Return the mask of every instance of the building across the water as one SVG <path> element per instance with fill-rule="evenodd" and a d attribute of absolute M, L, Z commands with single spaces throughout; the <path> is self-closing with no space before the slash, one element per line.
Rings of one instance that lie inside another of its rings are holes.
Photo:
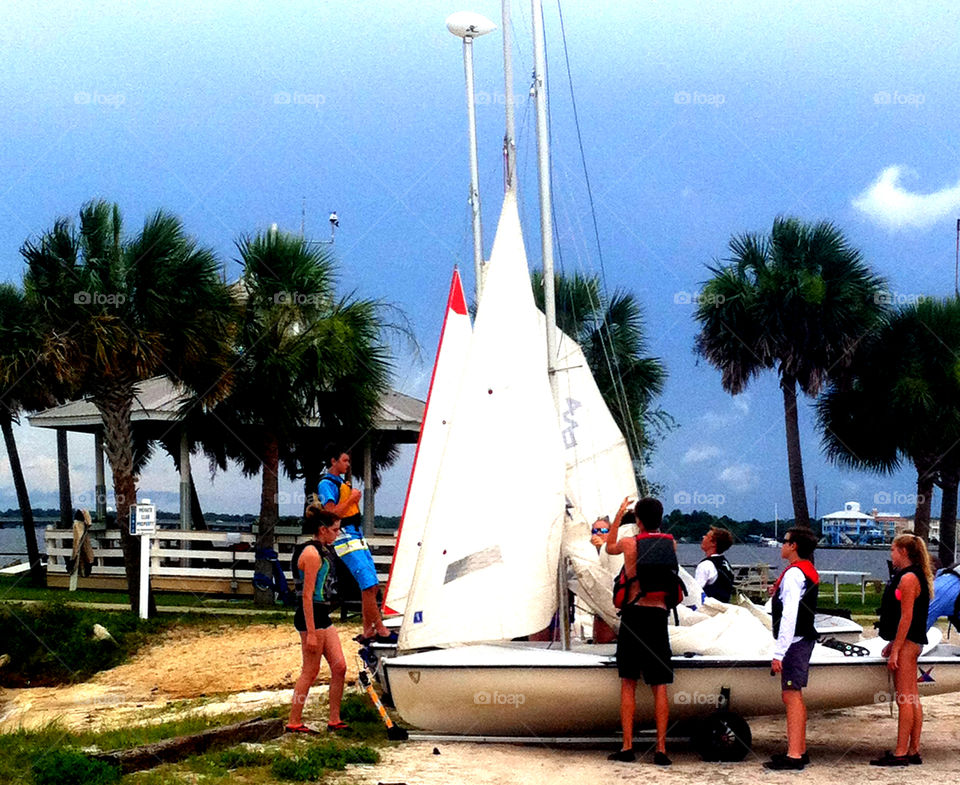
<path fill-rule="evenodd" d="M 912 532 L 914 520 L 912 516 L 908 517 L 895 513 L 881 513 L 875 508 L 868 513 L 861 510 L 859 502 L 850 501 L 845 503 L 843 510 L 824 515 L 820 520 L 822 535 L 821 542 L 826 545 L 864 545 L 889 544 L 897 536 L 905 532 Z M 929 522 L 929 541 L 939 541 L 939 518 L 931 518 Z"/>

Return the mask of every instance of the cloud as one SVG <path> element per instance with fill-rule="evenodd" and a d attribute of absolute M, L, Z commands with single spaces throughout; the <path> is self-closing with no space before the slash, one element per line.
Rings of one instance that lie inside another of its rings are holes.
<path fill-rule="evenodd" d="M 753 467 L 749 464 L 732 464 L 723 469 L 718 476 L 718 479 L 726 484 L 735 491 L 743 493 L 754 489 L 759 486 L 759 479 Z"/>
<path fill-rule="evenodd" d="M 909 175 L 917 179 L 917 173 L 907 167 L 895 165 L 885 168 L 873 184 L 851 202 L 853 207 L 881 226 L 891 230 L 898 230 L 912 228 L 925 229 L 954 214 L 960 207 L 960 182 L 932 193 L 922 194 L 909 191 L 900 184 L 901 177 Z"/>
<path fill-rule="evenodd" d="M 691 447 L 685 452 L 681 460 L 685 464 L 700 463 L 718 457 L 722 454 L 720 449 L 713 445 L 702 445 Z"/>

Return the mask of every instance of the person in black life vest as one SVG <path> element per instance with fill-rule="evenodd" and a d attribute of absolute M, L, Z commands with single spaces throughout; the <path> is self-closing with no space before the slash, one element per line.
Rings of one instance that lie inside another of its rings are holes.
<path fill-rule="evenodd" d="M 912 534 L 904 534 L 895 538 L 891 546 L 891 559 L 894 571 L 882 597 L 879 622 L 879 636 L 889 642 L 881 654 L 888 658 L 888 669 L 893 673 L 896 701 L 898 708 L 898 729 L 896 747 L 879 758 L 869 761 L 873 766 L 903 766 L 922 763 L 919 751 L 919 742 L 922 725 L 922 709 L 919 698 L 917 675 L 917 659 L 927 638 L 927 613 L 933 586 L 933 578 L 929 555 L 923 540 Z"/>
<path fill-rule="evenodd" d="M 662 504 L 654 498 L 644 498 L 633 505 L 633 497 L 626 497 L 609 528 L 606 549 L 610 555 L 623 554 L 626 575 L 630 581 L 621 614 L 621 624 L 617 640 L 616 661 L 621 682 L 620 713 L 623 735 L 623 748 L 609 756 L 611 760 L 628 762 L 636 759 L 632 746 L 637 683 L 642 678 L 653 692 L 657 738 L 653 763 L 664 766 L 672 764 L 664 749 L 669 713 L 667 685 L 674 682 L 668 631 L 667 586 L 650 586 L 645 583 L 645 573 L 655 572 L 644 563 L 648 546 L 656 540 L 667 540 L 672 547 L 674 564 L 676 560 L 673 537 L 659 532 L 663 511 Z M 640 535 L 617 540 L 620 524 L 627 522 L 628 517 L 635 516 Z"/>
<path fill-rule="evenodd" d="M 770 589 L 772 596 L 773 633 L 776 639 L 770 674 L 780 674 L 782 697 L 786 710 L 787 754 L 777 754 L 764 764 L 765 768 L 776 770 L 802 770 L 809 761 L 806 749 L 806 726 L 807 714 L 801 690 L 807 685 L 810 659 L 817 637 L 814 623 L 819 585 L 819 576 L 811 560 L 817 543 L 817 536 L 806 527 L 792 527 L 785 533 L 780 556 L 788 562 L 788 566 Z"/>
<path fill-rule="evenodd" d="M 302 715 L 309 689 L 318 674 L 322 658 L 326 658 L 330 671 L 328 730 L 342 730 L 348 727 L 340 718 L 340 706 L 344 687 L 346 664 L 338 634 L 329 616 L 330 604 L 335 595 L 332 544 L 340 531 L 340 520 L 333 514 L 313 504 L 304 512 L 303 533 L 311 538 L 295 547 L 291 560 L 291 569 L 293 573 L 298 603 L 293 623 L 301 638 L 302 667 L 300 676 L 295 684 L 290 716 L 285 730 L 295 733 L 316 733 L 303 722 Z"/>
<path fill-rule="evenodd" d="M 713 598 L 721 602 L 729 603 L 734 589 L 735 578 L 731 567 L 724 554 L 733 543 L 733 536 L 728 530 L 712 526 L 701 541 L 701 548 L 706 557 L 698 564 L 695 574 L 696 579 L 703 589 L 703 596 Z"/>

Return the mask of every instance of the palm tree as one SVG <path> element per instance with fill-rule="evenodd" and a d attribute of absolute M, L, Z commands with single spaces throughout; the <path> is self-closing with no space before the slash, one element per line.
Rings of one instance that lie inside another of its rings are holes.
<path fill-rule="evenodd" d="M 28 265 L 25 286 L 28 301 L 38 309 L 46 332 L 45 354 L 59 380 L 94 402 L 104 423 L 104 445 L 111 469 L 131 607 L 138 611 L 139 558 L 133 537 L 123 524 L 136 497 L 131 407 L 140 383 L 160 374 L 194 392 L 199 405 L 210 406 L 224 396 L 229 387 L 234 305 L 226 287 L 221 283 L 214 253 L 187 236 L 179 219 L 160 210 L 147 218 L 138 234 L 126 238 L 118 205 L 93 200 L 80 209 L 78 230 L 64 217 L 38 240 L 28 240 L 20 250 Z"/>
<path fill-rule="evenodd" d="M 943 491 L 939 556 L 945 566 L 954 560 L 958 483 L 960 476 L 960 364 L 960 302 L 928 298 L 902 309 L 877 335 L 857 349 L 849 380 L 843 385 L 833 384 L 818 404 L 818 419 L 827 456 L 840 465 L 886 473 L 898 470 L 903 457 L 912 462 L 917 472 L 917 497 L 913 531 L 927 539 L 933 486 L 938 483 Z"/>
<path fill-rule="evenodd" d="M 12 284 L 2 283 L 0 287 L 0 426 L 2 430 L 21 515 L 32 584 L 38 586 L 44 585 L 44 573 L 41 563 L 32 510 L 12 426 L 19 421 L 19 412 L 46 408 L 56 403 L 54 381 L 46 375 L 47 368 L 41 361 L 41 334 L 36 311 L 28 306 L 22 292 Z"/>
<path fill-rule="evenodd" d="M 783 398 L 789 473 L 795 523 L 809 525 L 797 414 L 797 387 L 808 396 L 816 396 L 828 380 L 840 378 L 850 363 L 855 346 L 882 323 L 886 312 L 883 281 L 873 273 L 837 227 L 827 221 L 809 225 L 793 218 L 776 218 L 769 237 L 748 233 L 733 237 L 729 244 L 731 256 L 726 263 L 709 268 L 713 276 L 704 286 L 694 315 L 701 327 L 695 341 L 695 351 L 720 371 L 722 388 L 734 395 L 743 391 L 751 379 L 769 368 L 777 371 Z"/>
<path fill-rule="evenodd" d="M 230 395 L 211 412 L 205 448 L 216 464 L 225 467 L 227 457 L 237 460 L 246 475 L 261 473 L 262 483 L 257 546 L 256 572 L 270 574 L 270 566 L 263 558 L 265 549 L 274 548 L 274 532 L 278 517 L 278 487 L 281 458 L 292 454 L 289 446 L 303 440 L 307 420 L 316 415 L 329 433 L 363 433 L 369 426 L 381 395 L 387 390 L 389 363 L 385 347 L 381 344 L 377 305 L 371 301 L 335 297 L 335 262 L 330 252 L 291 234 L 273 231 L 237 241 L 244 274 L 237 288 L 242 310 L 239 322 L 235 383 Z M 255 599 L 259 604 L 273 604 L 272 590 L 256 586 Z M 314 436 L 312 450 L 321 451 Z"/>
<path fill-rule="evenodd" d="M 570 277 L 555 273 L 556 325 L 581 346 L 597 385 L 620 430 L 624 434 L 637 467 L 637 479 L 641 490 L 647 486 L 640 467 L 646 462 L 658 436 L 675 426 L 672 417 L 654 404 L 655 398 L 662 393 L 668 373 L 659 358 L 646 356 L 648 351 L 640 305 L 632 294 L 616 290 L 608 300 L 603 294 L 601 282 L 597 276 L 583 276 L 578 273 Z M 536 305 L 542 310 L 544 301 L 542 272 L 534 271 L 531 276 Z"/>

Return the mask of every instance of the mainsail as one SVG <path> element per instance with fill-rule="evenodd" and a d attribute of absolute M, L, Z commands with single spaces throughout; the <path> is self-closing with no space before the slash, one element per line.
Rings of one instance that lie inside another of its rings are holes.
<path fill-rule="evenodd" d="M 471 327 L 459 271 L 454 269 L 447 305 L 409 485 L 397 537 L 397 543 L 388 579 L 383 611 L 388 614 L 404 613 L 426 523 L 453 418 L 453 414 L 469 351 Z"/>
<path fill-rule="evenodd" d="M 478 310 L 467 364 L 444 457 L 437 478 L 398 644 L 401 649 L 514 638 L 547 627 L 557 606 L 557 574 L 564 507 L 563 448 L 548 378 L 543 335 L 533 298 L 514 192 L 506 194 Z"/>

